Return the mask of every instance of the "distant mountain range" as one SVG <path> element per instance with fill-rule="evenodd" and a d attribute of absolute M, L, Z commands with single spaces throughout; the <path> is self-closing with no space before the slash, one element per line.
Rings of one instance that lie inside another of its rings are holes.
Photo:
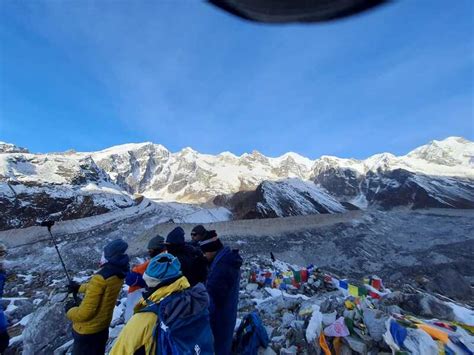
<path fill-rule="evenodd" d="M 225 207 L 233 213 L 233 218 L 262 218 L 321 213 L 339 213 L 351 209 L 380 208 L 385 209 L 400 206 L 415 208 L 435 207 L 454 208 L 474 208 L 474 143 L 459 137 L 450 137 L 441 141 L 433 141 L 412 151 L 406 155 L 398 157 L 388 153 L 378 154 L 364 160 L 346 159 L 329 156 L 311 160 L 294 153 L 288 153 L 276 158 L 269 158 L 256 151 L 238 156 L 227 152 L 216 155 L 201 154 L 188 147 L 174 154 L 161 145 L 150 143 L 127 144 L 113 147 L 97 152 L 74 152 L 34 154 L 8 143 L 0 143 L 0 206 L 3 212 L 0 218 L 0 230 L 33 225 L 36 220 L 52 215 L 59 219 L 81 218 L 131 206 L 141 201 L 142 196 L 154 201 L 199 204 L 210 207 L 219 206 Z"/>

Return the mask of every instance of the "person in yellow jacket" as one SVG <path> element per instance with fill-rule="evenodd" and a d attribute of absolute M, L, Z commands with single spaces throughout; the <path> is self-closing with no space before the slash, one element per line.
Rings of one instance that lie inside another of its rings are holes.
<path fill-rule="evenodd" d="M 66 305 L 67 318 L 72 321 L 74 343 L 72 353 L 74 355 L 104 355 L 105 349 L 108 338 L 108 332 L 117 298 L 124 282 L 125 275 L 129 270 L 129 257 L 125 252 L 129 245 L 124 241 L 120 239 L 116 239 L 105 246 L 101 262 L 101 267 L 96 274 L 94 274 L 88 283 L 80 285 L 74 283 L 70 285 L 70 290 L 74 292 L 85 293 L 84 297 L 79 306 L 70 307 L 72 305 Z"/>
<path fill-rule="evenodd" d="M 137 355 L 156 354 L 156 346 L 164 346 L 159 341 L 159 333 L 171 329 L 171 335 L 165 336 L 167 340 L 166 347 L 172 347 L 179 353 L 198 353 L 202 355 L 214 354 L 212 333 L 210 326 L 208 309 L 209 305 L 209 297 L 204 285 L 200 283 L 191 288 L 189 282 L 182 274 L 179 259 L 168 253 L 163 253 L 154 257 L 150 262 L 144 274 L 143 278 L 147 285 L 147 290 L 135 308 L 135 313 L 122 330 L 111 350 L 110 355 Z M 178 334 L 172 330 L 176 321 L 194 325 L 193 330 L 181 325 Z M 165 318 L 158 321 L 157 308 L 163 306 Z M 183 337 L 178 341 L 173 342 L 173 337 Z M 162 352 L 169 353 L 162 348 L 161 348 Z"/>

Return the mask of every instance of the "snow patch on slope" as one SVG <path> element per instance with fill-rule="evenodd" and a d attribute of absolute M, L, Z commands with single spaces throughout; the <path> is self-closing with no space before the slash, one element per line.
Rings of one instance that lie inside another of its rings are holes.
<path fill-rule="evenodd" d="M 346 210 L 340 203 L 321 188 L 311 182 L 307 182 L 296 179 L 289 179 L 276 182 L 266 182 L 262 184 L 262 188 L 264 196 L 265 203 L 261 203 L 256 207 L 262 210 L 273 210 L 277 216 L 300 215 L 317 214 L 322 212 L 315 206 L 318 204 L 331 213 L 340 213 Z"/>

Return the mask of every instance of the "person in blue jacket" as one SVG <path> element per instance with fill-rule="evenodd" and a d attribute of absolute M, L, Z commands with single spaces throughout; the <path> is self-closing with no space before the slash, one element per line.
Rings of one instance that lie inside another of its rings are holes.
<path fill-rule="evenodd" d="M 0 353 L 1 355 L 5 351 L 9 344 L 9 340 L 10 340 L 7 329 L 8 325 L 5 315 L 1 306 L 0 307 Z"/>
<path fill-rule="evenodd" d="M 226 355 L 231 354 L 233 334 L 236 322 L 240 282 L 240 269 L 243 261 L 237 250 L 232 250 L 228 247 L 224 247 L 214 230 L 207 232 L 204 238 L 199 243 L 202 250 L 210 265 L 206 286 L 210 299 L 210 316 L 211 326 L 214 337 L 214 347 L 216 355 Z"/>

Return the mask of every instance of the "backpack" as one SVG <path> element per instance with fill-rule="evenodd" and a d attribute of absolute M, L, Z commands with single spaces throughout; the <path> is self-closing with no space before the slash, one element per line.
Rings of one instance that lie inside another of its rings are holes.
<path fill-rule="evenodd" d="M 257 313 L 254 311 L 245 316 L 238 328 L 233 344 L 233 351 L 235 354 L 250 355 L 257 355 L 259 347 L 261 346 L 265 348 L 268 346 L 269 340 L 267 332 L 260 319 Z"/>
<path fill-rule="evenodd" d="M 188 306 L 193 295 L 187 290 L 170 295 L 164 299 L 158 304 L 151 302 L 143 309 L 138 312 L 154 312 L 157 316 L 157 322 L 153 331 L 153 340 L 155 343 L 155 354 L 160 355 L 214 355 L 213 341 L 214 341 L 210 325 L 208 308 L 206 307 L 196 313 L 196 312 L 185 314 L 186 310 L 194 308 Z"/>

